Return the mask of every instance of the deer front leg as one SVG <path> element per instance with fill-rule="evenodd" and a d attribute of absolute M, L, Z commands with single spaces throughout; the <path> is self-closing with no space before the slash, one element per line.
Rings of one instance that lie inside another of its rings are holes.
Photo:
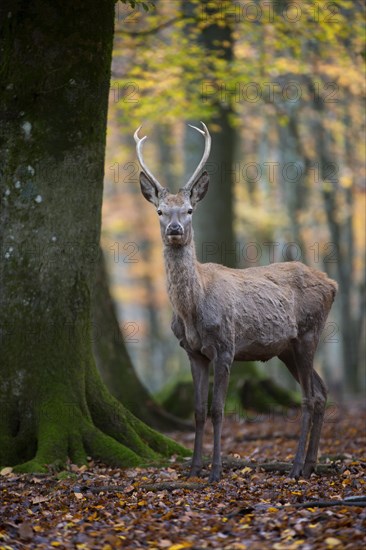
<path fill-rule="evenodd" d="M 195 437 L 193 458 L 189 477 L 197 476 L 200 474 L 202 467 L 202 452 L 204 428 L 207 416 L 208 395 L 209 383 L 209 371 L 210 361 L 202 355 L 188 354 L 190 359 L 194 389 L 195 411 Z"/>
<path fill-rule="evenodd" d="M 222 467 L 221 460 L 221 436 L 225 402 L 230 373 L 230 369 L 232 361 L 225 355 L 217 358 L 214 362 L 214 383 L 212 404 L 211 411 L 211 417 L 213 426 L 214 438 L 212 466 L 209 481 L 214 482 L 220 480 Z"/>

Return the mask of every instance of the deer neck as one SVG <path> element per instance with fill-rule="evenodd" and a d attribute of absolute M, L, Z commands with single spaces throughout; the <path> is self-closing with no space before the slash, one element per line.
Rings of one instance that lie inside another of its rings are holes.
<path fill-rule="evenodd" d="M 202 284 L 198 269 L 198 264 L 193 240 L 186 245 L 177 247 L 171 246 L 165 246 L 164 255 L 169 297 L 173 307 L 177 314 L 184 319 L 188 319 L 193 316 L 202 294 Z"/>

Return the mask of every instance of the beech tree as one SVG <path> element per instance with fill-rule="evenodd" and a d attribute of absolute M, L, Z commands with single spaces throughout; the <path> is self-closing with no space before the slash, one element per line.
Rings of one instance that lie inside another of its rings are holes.
<path fill-rule="evenodd" d="M 1 322 L 0 381 L 0 464 L 16 466 L 18 471 L 42 471 L 47 464 L 62 465 L 69 459 L 76 464 L 85 463 L 89 455 L 112 465 L 136 465 L 159 457 L 185 452 L 180 446 L 146 426 L 109 393 L 100 378 L 93 358 L 91 328 L 91 297 L 99 246 L 107 109 L 114 21 L 114 4 L 112 0 L 65 1 L 61 3 L 45 0 L 22 3 L 5 0 L 0 7 L 2 75 L 0 152 L 1 194 L 1 233 L 2 241 L 0 316 Z"/>

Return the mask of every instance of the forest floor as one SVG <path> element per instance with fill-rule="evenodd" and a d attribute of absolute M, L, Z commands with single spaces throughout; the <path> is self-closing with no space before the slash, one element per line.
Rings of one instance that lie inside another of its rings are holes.
<path fill-rule="evenodd" d="M 236 550 L 263 550 L 361 549 L 366 547 L 366 446 L 365 441 L 366 413 L 365 406 L 342 410 L 333 406 L 328 409 L 322 434 L 320 454 L 326 464 L 334 461 L 337 467 L 319 475 L 313 474 L 309 480 L 291 480 L 283 473 L 264 469 L 269 462 L 289 462 L 293 459 L 299 428 L 299 413 L 279 415 L 265 415 L 249 418 L 233 414 L 226 418 L 223 435 L 223 452 L 229 461 L 224 468 L 222 481 L 209 485 L 207 481 L 208 467 L 201 479 L 185 480 L 189 465 L 180 463 L 173 458 L 168 466 L 156 468 L 112 469 L 90 462 L 89 467 L 70 466 L 66 473 L 43 475 L 21 475 L 4 468 L 1 472 L 0 549 L 97 549 L 140 548 L 172 550 L 214 548 Z M 193 447 L 193 433 L 175 433 L 171 435 L 189 448 Z M 210 454 L 212 435 L 208 428 L 204 451 Z M 361 500 L 357 503 L 348 497 L 357 497 Z"/>

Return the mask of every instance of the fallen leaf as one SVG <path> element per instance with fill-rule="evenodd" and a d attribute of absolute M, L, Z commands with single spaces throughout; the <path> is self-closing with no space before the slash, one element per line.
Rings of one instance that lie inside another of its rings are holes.
<path fill-rule="evenodd" d="M 173 544 L 171 540 L 167 539 L 161 539 L 157 544 L 158 547 L 163 549 L 166 548 L 171 548 Z"/>
<path fill-rule="evenodd" d="M 325 539 L 325 542 L 328 547 L 329 548 L 333 548 L 338 546 L 342 544 L 340 540 L 333 537 L 329 537 Z"/>
<path fill-rule="evenodd" d="M 192 543 L 188 542 L 184 542 L 182 543 L 174 544 L 168 548 L 170 549 L 168 550 L 181 550 L 185 548 L 190 548 L 192 545 Z"/>
<path fill-rule="evenodd" d="M 32 501 L 33 504 L 37 504 L 48 501 L 50 498 L 50 496 L 41 496 L 41 495 L 33 498 Z"/>
<path fill-rule="evenodd" d="M 20 524 L 18 528 L 19 536 L 21 539 L 26 541 L 32 539 L 34 535 L 34 532 L 32 527 L 30 523 L 28 522 L 24 522 Z"/>

